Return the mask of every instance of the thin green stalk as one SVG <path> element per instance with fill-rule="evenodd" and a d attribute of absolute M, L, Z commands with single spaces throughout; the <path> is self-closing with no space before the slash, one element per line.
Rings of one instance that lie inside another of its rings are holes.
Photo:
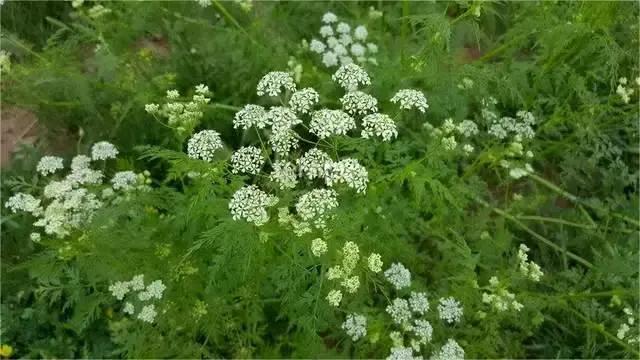
<path fill-rule="evenodd" d="M 626 343 L 622 341 L 612 334 L 604 330 L 604 325 L 594 322 L 579 312 L 572 308 L 567 307 L 568 310 L 582 320 L 583 320 L 588 327 L 598 332 L 610 340 L 616 343 L 630 352 L 636 355 L 636 356 L 640 356 L 640 352 L 636 349 L 633 348 Z"/>
<path fill-rule="evenodd" d="M 523 215 L 521 216 L 517 216 L 518 219 L 523 220 L 528 220 L 546 222 L 556 223 L 570 226 L 582 228 L 592 230 L 596 228 L 596 226 L 577 223 L 561 219 L 555 218 L 546 217 L 538 216 L 527 216 Z"/>
<path fill-rule="evenodd" d="M 212 2 L 217 9 L 222 13 L 224 17 L 243 33 L 251 42 L 257 45 L 259 45 L 259 43 L 254 39 L 250 36 L 250 35 L 240 24 L 226 9 L 220 2 L 219 0 L 213 0 Z"/>
<path fill-rule="evenodd" d="M 573 202 L 592 208 L 592 209 L 604 212 L 608 212 L 607 210 L 590 204 L 583 201 L 578 197 L 562 189 L 556 185 L 541 177 L 532 173 L 528 175 L 533 179 L 544 185 L 550 189 L 565 197 Z M 621 214 L 610 212 L 611 215 L 625 221 L 640 227 L 640 222 L 636 220 L 627 217 Z"/>
<path fill-rule="evenodd" d="M 540 241 L 557 251 L 566 254 L 566 256 L 578 262 L 591 269 L 594 267 L 590 262 L 583 258 L 571 252 L 564 249 L 548 239 L 534 231 L 528 227 L 523 223 L 515 217 L 508 213 L 500 209 L 493 207 L 485 201 L 481 199 L 477 198 L 475 200 L 481 204 L 489 208 L 493 211 L 507 219 L 510 220 L 535 238 Z"/>

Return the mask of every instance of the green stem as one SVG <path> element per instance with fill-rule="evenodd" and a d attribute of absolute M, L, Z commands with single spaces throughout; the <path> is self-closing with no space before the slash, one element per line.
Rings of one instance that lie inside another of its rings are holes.
<path fill-rule="evenodd" d="M 573 253 L 566 250 L 539 234 L 532 230 L 523 223 L 516 218 L 510 214 L 500 209 L 493 207 L 483 200 L 478 198 L 474 199 L 481 204 L 507 219 L 510 220 L 535 238 L 540 241 L 557 251 L 566 254 L 567 257 L 571 258 L 587 267 L 591 269 L 593 268 L 593 264 L 581 257 Z"/>
<path fill-rule="evenodd" d="M 243 33 L 251 42 L 257 45 L 259 45 L 257 41 L 252 38 L 249 34 L 240 24 L 226 9 L 220 2 L 219 0 L 212 0 L 212 2 L 217 9 L 222 13 L 224 17 Z"/>

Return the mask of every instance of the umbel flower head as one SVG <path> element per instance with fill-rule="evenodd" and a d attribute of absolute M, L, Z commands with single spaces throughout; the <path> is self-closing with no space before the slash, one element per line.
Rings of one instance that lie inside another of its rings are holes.
<path fill-rule="evenodd" d="M 317 136 L 321 139 L 324 139 L 332 135 L 346 135 L 348 131 L 355 128 L 355 121 L 351 116 L 340 110 L 335 110 L 323 109 L 313 113 L 310 125 L 310 129 L 309 131 Z"/>
<path fill-rule="evenodd" d="M 345 94 L 340 100 L 343 105 L 344 110 L 351 115 L 364 115 L 377 112 L 377 99 L 370 95 L 360 91 L 352 91 Z"/>
<path fill-rule="evenodd" d="M 277 71 L 267 73 L 260 81 L 257 86 L 257 95 L 261 96 L 265 95 L 272 96 L 276 96 L 280 95 L 283 89 L 286 91 L 290 91 L 292 92 L 296 90 L 295 82 L 292 76 L 287 72 Z"/>
<path fill-rule="evenodd" d="M 362 129 L 361 136 L 364 138 L 369 138 L 375 136 L 381 137 L 385 141 L 390 141 L 394 138 L 396 138 L 398 133 L 394 122 L 388 115 L 376 113 L 365 116 L 362 121 Z"/>
<path fill-rule="evenodd" d="M 94 144 L 91 149 L 91 156 L 93 160 L 98 160 L 115 159 L 119 152 L 116 147 L 112 144 L 105 141 L 101 141 Z"/>
<path fill-rule="evenodd" d="M 41 175 L 46 176 L 54 173 L 64 168 L 63 163 L 63 159 L 59 157 L 53 156 L 43 156 L 38 163 L 36 169 Z"/>
<path fill-rule="evenodd" d="M 366 317 L 360 314 L 354 313 L 352 314 L 348 314 L 345 321 L 342 325 L 342 329 L 344 329 L 347 335 L 351 337 L 354 342 L 365 336 L 367 332 L 366 329 L 366 323 L 367 325 Z"/>
<path fill-rule="evenodd" d="M 270 175 L 270 180 L 276 182 L 282 190 L 287 189 L 291 189 L 295 188 L 298 182 L 297 180 L 296 171 L 293 164 L 287 161 L 279 160 L 273 163 L 273 169 Z"/>
<path fill-rule="evenodd" d="M 338 162 L 333 162 L 329 164 L 325 165 L 325 180 L 328 186 L 332 186 L 338 183 L 344 183 L 351 188 L 357 191 L 356 192 L 361 193 L 366 191 L 368 181 L 368 173 L 365 167 L 359 164 L 356 159 L 345 159 Z"/>
<path fill-rule="evenodd" d="M 267 125 L 271 125 L 270 119 L 266 115 L 266 110 L 262 106 L 251 104 L 247 104 L 239 111 L 235 115 L 233 122 L 234 128 L 241 128 L 246 130 L 252 126 L 254 126 L 259 129 L 265 128 Z"/>
<path fill-rule="evenodd" d="M 256 175 L 259 173 L 265 161 L 261 153 L 261 150 L 256 147 L 252 146 L 245 146 L 247 147 L 242 147 L 235 152 L 233 154 L 231 158 L 232 173 L 236 174 L 240 173 L 244 173 Z"/>
<path fill-rule="evenodd" d="M 324 178 L 325 174 L 325 165 L 332 162 L 331 157 L 321 150 L 317 148 L 312 148 L 297 160 L 298 169 L 301 176 L 306 176 L 307 178 L 312 180 L 316 178 Z"/>
<path fill-rule="evenodd" d="M 289 105 L 294 112 L 302 114 L 306 114 L 310 112 L 313 106 L 318 103 L 319 99 L 318 93 L 312 88 L 305 88 L 294 92 L 289 101 Z"/>
<path fill-rule="evenodd" d="M 371 81 L 366 71 L 359 66 L 353 63 L 343 65 L 332 75 L 332 79 L 336 82 L 347 91 L 352 91 L 357 90 L 359 85 L 367 86 L 371 84 Z"/>
<path fill-rule="evenodd" d="M 261 190 L 255 185 L 247 185 L 235 192 L 229 204 L 229 208 L 233 218 L 235 220 L 243 219 L 249 222 L 253 222 L 256 226 L 260 226 L 267 222 L 269 218 L 266 208 L 273 206 L 278 202 L 278 198 L 270 195 Z"/>
<path fill-rule="evenodd" d="M 296 205 L 296 209 L 299 216 L 306 221 L 323 217 L 328 212 L 338 207 L 337 194 L 333 189 L 315 189 L 302 195 L 299 199 Z"/>
<path fill-rule="evenodd" d="M 427 110 L 429 106 L 427 102 L 426 98 L 423 93 L 417 90 L 411 89 L 401 89 L 389 100 L 393 103 L 400 103 L 400 109 L 411 109 L 415 108 L 423 113 Z"/>
<path fill-rule="evenodd" d="M 197 133 L 190 138 L 187 145 L 187 151 L 189 158 L 198 159 L 210 162 L 214 159 L 214 155 L 217 150 L 222 148 L 223 146 L 219 133 L 213 130 L 204 130 Z"/>

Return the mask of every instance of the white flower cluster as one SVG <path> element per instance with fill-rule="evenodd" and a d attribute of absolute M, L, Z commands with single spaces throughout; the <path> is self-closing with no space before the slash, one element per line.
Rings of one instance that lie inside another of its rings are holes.
<path fill-rule="evenodd" d="M 323 139 L 333 135 L 346 135 L 348 131 L 353 129 L 356 127 L 355 120 L 346 113 L 340 110 L 335 110 L 323 109 L 313 113 L 310 124 L 310 132 Z"/>
<path fill-rule="evenodd" d="M 463 313 L 463 308 L 457 300 L 452 297 L 446 298 L 440 298 L 439 301 L 438 307 L 439 318 L 449 323 L 459 322 L 461 320 Z"/>
<path fill-rule="evenodd" d="M 367 322 L 365 316 L 358 314 L 354 313 L 352 314 L 348 314 L 345 321 L 342 325 L 342 329 L 351 337 L 354 342 L 366 336 L 367 332 L 366 328 Z"/>
<path fill-rule="evenodd" d="M 356 64 L 351 63 L 343 65 L 332 75 L 332 79 L 348 92 L 357 90 L 359 86 L 367 86 L 371 84 L 370 78 L 366 71 Z"/>
<path fill-rule="evenodd" d="M 59 157 L 53 156 L 45 156 L 40 159 L 37 165 L 36 169 L 41 175 L 46 176 L 54 173 L 64 168 L 63 163 L 63 159 Z"/>
<path fill-rule="evenodd" d="M 167 102 L 161 106 L 157 104 L 145 104 L 145 111 L 155 117 L 160 116 L 166 118 L 168 126 L 173 127 L 180 134 L 190 134 L 199 123 L 204 116 L 203 107 L 210 102 L 210 92 L 207 86 L 201 84 L 195 87 L 195 93 L 189 101 L 180 100 L 180 93 L 176 90 L 168 90 L 166 94 Z"/>
<path fill-rule="evenodd" d="M 499 118 L 497 116 L 494 112 L 485 108 L 483 111 L 484 120 L 490 121 L 490 127 L 488 131 L 489 134 L 499 139 L 504 139 L 510 136 L 512 136 L 519 141 L 522 139 L 531 139 L 536 135 L 533 126 L 537 121 L 531 112 L 521 110 L 516 113 L 516 118 L 506 116 Z"/>
<path fill-rule="evenodd" d="M 464 359 L 465 352 L 456 341 L 452 339 L 448 339 L 446 343 L 434 354 L 432 355 L 431 360 L 449 360 Z"/>
<path fill-rule="evenodd" d="M 432 136 L 440 137 L 440 143 L 443 148 L 448 151 L 452 151 L 458 148 L 458 142 L 456 138 L 455 132 L 458 132 L 464 138 L 468 138 L 479 133 L 476 123 L 471 120 L 464 120 L 456 125 L 452 118 L 448 118 L 443 121 L 440 127 L 436 128 L 427 122 L 423 126 L 430 130 Z M 461 145 L 463 151 L 467 156 L 474 151 L 474 147 L 470 144 L 466 143 Z"/>
<path fill-rule="evenodd" d="M 295 206 L 298 214 L 304 221 L 315 220 L 323 220 L 329 212 L 338 207 L 337 194 L 334 189 L 314 189 L 300 196 Z"/>
<path fill-rule="evenodd" d="M 203 130 L 193 135 L 189 140 L 187 144 L 187 153 L 190 158 L 203 160 L 209 162 L 213 161 L 215 152 L 223 147 L 223 144 L 219 133 L 213 130 Z"/>
<path fill-rule="evenodd" d="M 365 115 L 378 112 L 378 108 L 377 106 L 378 102 L 376 98 L 372 96 L 361 91 L 355 90 L 346 93 L 340 100 L 343 106 L 343 109 L 349 114 L 353 116 L 360 115 Z"/>
<path fill-rule="evenodd" d="M 328 249 L 327 243 L 321 239 L 317 238 L 312 240 L 311 249 L 313 255 L 317 257 L 319 257 L 326 253 Z"/>
<path fill-rule="evenodd" d="M 273 163 L 273 169 L 270 175 L 270 180 L 276 182 L 282 190 L 287 189 L 291 189 L 295 188 L 298 182 L 296 174 L 296 170 L 293 164 L 287 161 L 279 160 Z"/>
<path fill-rule="evenodd" d="M 297 160 L 297 164 L 299 169 L 300 176 L 305 176 L 309 179 L 312 180 L 316 178 L 324 178 L 325 174 L 325 166 L 332 163 L 331 158 L 326 153 L 322 151 L 317 148 L 312 148 L 303 155 Z"/>
<path fill-rule="evenodd" d="M 293 93 L 289 101 L 289 105 L 293 111 L 297 113 L 304 114 L 310 113 L 314 105 L 319 102 L 319 94 L 312 88 L 304 88 Z"/>
<path fill-rule="evenodd" d="M 235 220 L 243 219 L 249 222 L 253 222 L 257 226 L 261 226 L 269 220 L 269 216 L 266 209 L 268 207 L 274 206 L 278 201 L 277 197 L 269 195 L 261 190 L 255 185 L 247 185 L 236 191 L 229 203 L 229 208 L 233 218 Z"/>
<path fill-rule="evenodd" d="M 385 271 L 384 274 L 385 278 L 393 285 L 396 290 L 400 290 L 411 285 L 411 274 L 409 270 L 400 263 L 393 263 L 390 268 Z"/>
<path fill-rule="evenodd" d="M 630 344 L 636 344 L 640 343 L 640 332 L 638 332 L 638 324 L 631 308 L 626 306 L 623 310 L 626 317 L 626 322 L 622 323 L 619 327 L 616 333 L 617 338 Z M 630 332 L 633 328 L 634 331 Z"/>
<path fill-rule="evenodd" d="M 130 315 L 134 315 L 136 311 L 136 307 L 135 303 L 141 308 L 136 318 L 144 322 L 153 323 L 157 315 L 155 304 L 149 302 L 154 299 L 161 300 L 166 287 L 161 280 L 156 280 L 152 282 L 145 287 L 143 273 L 135 276 L 129 281 L 118 281 L 109 285 L 109 290 L 116 299 L 122 301 L 130 293 L 137 292 L 137 296 L 133 296 L 127 300 L 123 306 L 123 313 Z"/>
<path fill-rule="evenodd" d="M 259 82 L 257 86 L 257 95 L 261 96 L 266 95 L 273 97 L 278 96 L 282 93 L 282 88 L 286 91 L 294 92 L 296 89 L 296 85 L 294 80 L 289 73 L 280 71 L 274 71 L 266 74 Z"/>
<path fill-rule="evenodd" d="M 634 92 L 634 89 L 630 87 L 627 87 L 628 81 L 626 77 L 621 77 L 618 81 L 618 85 L 616 89 L 616 94 L 619 95 L 622 100 L 627 105 L 630 101 L 631 96 Z M 639 78 L 635 80 L 638 83 Z"/>
<path fill-rule="evenodd" d="M 521 244 L 517 255 L 519 262 L 519 269 L 522 274 L 531 280 L 535 282 L 539 282 L 542 276 L 544 275 L 539 265 L 532 261 L 528 261 L 528 253 L 530 249 L 524 244 Z"/>
<path fill-rule="evenodd" d="M 381 270 L 382 272 L 383 262 L 381 258 L 381 255 L 376 253 L 372 253 L 368 258 L 368 266 L 369 270 L 375 273 L 379 273 Z"/>
<path fill-rule="evenodd" d="M 384 114 L 375 113 L 365 116 L 362 120 L 362 125 L 363 129 L 360 135 L 364 138 L 369 138 L 375 136 L 381 137 L 383 140 L 388 142 L 397 137 L 398 134 L 395 123 L 388 115 Z"/>
<path fill-rule="evenodd" d="M 368 173 L 365 167 L 359 164 L 356 159 L 345 159 L 338 162 L 332 162 L 325 165 L 325 181 L 328 186 L 333 186 L 339 183 L 345 183 L 345 184 L 359 193 L 365 192 L 368 184 Z"/>
<path fill-rule="evenodd" d="M 500 281 L 494 275 L 489 281 L 489 292 L 483 292 L 482 297 L 482 301 L 492 307 L 495 311 L 500 312 L 511 310 L 518 312 L 523 308 L 523 305 L 515 299 L 515 295 L 500 285 Z"/>
<path fill-rule="evenodd" d="M 91 156 L 92 160 L 100 160 L 115 159 L 119 153 L 118 149 L 112 144 L 106 141 L 101 141 L 94 144 L 91 149 Z"/>
<path fill-rule="evenodd" d="M 43 187 L 41 196 L 37 197 L 31 194 L 17 193 L 12 196 L 6 201 L 5 206 L 13 212 L 27 212 L 36 218 L 32 226 L 43 228 L 44 233 L 61 238 L 69 235 L 73 230 L 80 229 L 91 220 L 96 210 L 103 206 L 103 201 L 99 200 L 96 194 L 101 191 L 128 188 L 131 183 L 129 176 L 123 177 L 123 173 L 132 173 L 133 182 L 137 183 L 140 179 L 132 172 L 126 172 L 116 173 L 112 179 L 113 188 L 103 188 L 104 174 L 100 171 L 89 168 L 92 160 L 104 160 L 113 158 L 118 154 L 118 150 L 112 144 L 105 142 L 100 142 L 93 145 L 91 150 L 92 156 L 78 155 L 72 159 L 69 173 L 60 180 L 51 180 Z M 63 159 L 52 156 L 45 156 L 39 161 L 37 169 L 43 175 L 53 173 L 63 169 Z M 39 242 L 42 238 L 40 232 L 34 232 L 29 237 L 34 241 Z"/>
<path fill-rule="evenodd" d="M 400 108 L 409 110 L 414 108 L 418 110 L 424 114 L 429 107 L 426 97 L 421 91 L 413 89 L 401 89 L 389 100 L 393 103 L 399 103 Z"/>
<path fill-rule="evenodd" d="M 323 15 L 322 21 L 323 23 L 319 31 L 321 40 L 315 38 L 310 41 L 309 48 L 311 51 L 320 55 L 323 63 L 326 67 L 334 67 L 339 64 L 343 65 L 351 63 L 355 61 L 362 63 L 368 62 L 373 64 L 377 64 L 375 57 L 370 56 L 377 53 L 378 49 L 377 44 L 370 42 L 366 43 L 369 33 L 364 25 L 359 25 L 352 30 L 350 25 L 344 22 L 338 23 L 338 17 L 334 14 L 329 12 Z"/>
<path fill-rule="evenodd" d="M 241 128 L 246 130 L 253 126 L 259 129 L 262 129 L 271 124 L 270 120 L 267 116 L 265 108 L 259 105 L 247 104 L 239 111 L 235 115 L 233 122 L 234 128 Z"/>
<path fill-rule="evenodd" d="M 360 259 L 359 247 L 353 242 L 349 241 L 343 246 L 342 253 L 342 260 L 341 264 L 330 267 L 327 273 L 327 278 L 330 280 L 341 280 L 340 284 L 345 288 L 346 292 L 351 294 L 356 293 L 360 285 L 360 278 L 355 272 L 358 263 Z"/>
<path fill-rule="evenodd" d="M 245 146 L 247 147 L 242 147 L 232 154 L 231 160 L 232 172 L 233 174 L 243 173 L 257 175 L 264 164 L 265 160 L 259 148 L 252 146 Z"/>

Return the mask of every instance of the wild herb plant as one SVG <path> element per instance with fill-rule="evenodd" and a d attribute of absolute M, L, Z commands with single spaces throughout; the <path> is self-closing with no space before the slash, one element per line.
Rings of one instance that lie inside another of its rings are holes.
<path fill-rule="evenodd" d="M 13 0 L 2 5 L 2 102 L 34 111 L 48 132 L 38 147 L 19 150 L 11 167 L 3 169 L 2 246 L 2 325 L 0 355 L 28 357 L 218 357 L 496 358 L 501 357 L 638 358 L 638 230 L 638 5 L 634 3 L 595 2 L 523 3 L 454 2 L 342 3 L 235 3 L 212 1 L 191 2 L 115 3 L 69 3 L 66 7 L 37 5 L 50 18 L 34 17 L 31 28 L 16 20 L 29 8 Z M 376 43 L 375 61 L 357 58 L 361 49 L 327 39 L 341 21 L 350 25 L 350 38 Z M 355 58 L 327 69 L 324 57 L 340 43 Z M 42 149 L 60 134 L 73 138 L 74 147 L 60 152 Z"/>

